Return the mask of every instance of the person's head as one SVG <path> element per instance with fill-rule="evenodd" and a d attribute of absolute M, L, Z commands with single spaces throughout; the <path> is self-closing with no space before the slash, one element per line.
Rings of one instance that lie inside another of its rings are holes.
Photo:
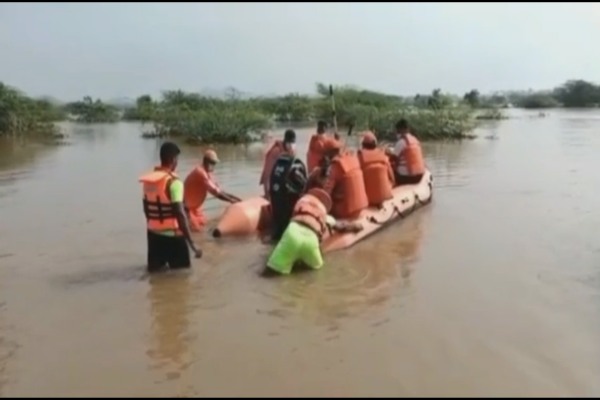
<path fill-rule="evenodd" d="M 171 171 L 175 171 L 178 161 L 178 157 L 180 153 L 180 149 L 175 143 L 171 142 L 166 142 L 161 145 L 160 150 L 160 154 L 161 166 L 164 168 L 170 169 Z"/>
<path fill-rule="evenodd" d="M 214 150 L 210 149 L 205 151 L 203 158 L 203 167 L 204 167 L 206 171 L 210 172 L 214 171 L 216 165 L 219 161 L 217 154 Z"/>
<path fill-rule="evenodd" d="M 283 144 L 287 152 L 293 152 L 295 148 L 296 138 L 296 134 L 294 130 L 290 129 L 289 129 L 285 131 L 284 136 Z"/>
<path fill-rule="evenodd" d="M 410 129 L 409 125 L 406 119 L 405 120 L 404 118 L 399 120 L 396 124 L 396 135 L 399 137 L 403 136 L 409 133 Z"/>
<path fill-rule="evenodd" d="M 367 131 L 362 134 L 362 138 L 361 145 L 363 149 L 371 150 L 376 148 L 377 146 L 377 138 L 373 132 L 371 131 Z"/>
<path fill-rule="evenodd" d="M 327 128 L 327 124 L 325 121 L 321 120 L 319 120 L 317 124 L 317 134 L 323 134 L 326 132 Z"/>

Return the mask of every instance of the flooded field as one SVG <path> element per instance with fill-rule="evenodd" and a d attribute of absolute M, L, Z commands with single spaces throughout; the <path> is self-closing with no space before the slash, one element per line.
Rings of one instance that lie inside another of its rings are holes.
<path fill-rule="evenodd" d="M 514 119 L 485 125 L 475 141 L 427 144 L 424 152 L 435 179 L 432 205 L 347 251 L 327 256 L 324 270 L 268 280 L 258 277 L 270 248 L 252 239 L 215 241 L 208 233 L 197 236 L 205 255 L 189 273 L 148 277 L 145 273 L 145 231 L 138 177 L 157 162 L 158 143 L 140 139 L 140 125 L 66 126 L 71 145 L 58 147 L 0 147 L 0 396 L 586 396 L 600 396 L 599 256 L 600 196 L 600 112 L 554 111 L 542 119 L 535 113 L 514 112 Z M 220 147 L 217 174 L 222 186 L 240 197 L 260 193 L 261 144 L 243 148 Z M 185 176 L 202 155 L 198 148 L 185 148 L 178 172 Z M 211 198 L 205 208 L 216 218 L 225 204 Z M 304 155 L 310 130 L 300 130 L 300 154 Z"/>

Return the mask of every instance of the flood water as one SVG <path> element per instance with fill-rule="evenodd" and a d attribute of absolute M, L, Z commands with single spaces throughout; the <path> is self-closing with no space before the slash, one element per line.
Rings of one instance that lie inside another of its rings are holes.
<path fill-rule="evenodd" d="M 546 118 L 516 110 L 512 119 L 482 127 L 478 140 L 425 145 L 426 159 L 434 175 L 434 202 L 428 207 L 346 251 L 327 255 L 324 270 L 268 280 L 258 277 L 270 249 L 253 239 L 215 241 L 208 233 L 197 236 L 205 255 L 188 273 L 145 276 L 145 231 L 138 177 L 156 163 L 159 143 L 140 139 L 139 125 L 66 126 L 71 145 L 58 147 L 0 147 L 0 396 L 571 396 L 600 396 L 600 250 L 600 200 L 600 113 L 591 111 L 551 111 Z M 261 145 L 244 148 L 219 148 L 218 178 L 225 189 L 243 197 L 260 193 Z M 185 148 L 179 174 L 186 175 L 202 154 L 199 148 Z M 225 206 L 212 198 L 205 207 L 215 218 Z M 310 130 L 305 130 L 298 150 L 304 155 Z"/>

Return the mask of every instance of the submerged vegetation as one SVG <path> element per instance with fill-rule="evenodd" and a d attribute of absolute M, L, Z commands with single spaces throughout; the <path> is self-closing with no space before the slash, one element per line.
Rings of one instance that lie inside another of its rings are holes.
<path fill-rule="evenodd" d="M 332 121 L 332 100 L 328 86 L 317 83 L 315 95 L 294 94 L 266 97 L 244 97 L 233 88 L 224 97 L 214 97 L 180 91 L 166 91 L 159 100 L 143 94 L 131 107 L 120 107 L 86 96 L 83 100 L 61 105 L 48 99 L 33 99 L 14 89 L 0 83 L 0 136 L 56 136 L 55 122 L 69 119 L 79 123 L 107 123 L 121 121 L 139 121 L 151 127 L 145 135 L 149 137 L 177 136 L 198 143 L 245 143 L 257 139 L 263 131 L 277 124 L 291 124 L 314 123 L 317 119 Z M 506 118 L 502 109 L 513 107 L 532 109 L 560 107 L 597 107 L 600 103 L 600 86 L 581 80 L 571 80 L 550 91 L 505 92 L 483 95 L 473 89 L 461 97 L 448 94 L 437 89 L 430 93 L 407 97 L 370 91 L 351 86 L 333 87 L 337 121 L 340 129 L 352 125 L 355 130 L 371 129 L 381 137 L 387 137 L 398 119 L 406 117 L 422 139 L 458 139 L 468 137 L 478 120 Z"/>
<path fill-rule="evenodd" d="M 64 114 L 59 107 L 53 105 L 50 101 L 43 99 L 33 99 L 27 96 L 15 89 L 7 86 L 0 82 L 0 136 L 17 137 L 30 136 L 46 138 L 50 137 L 54 137 L 58 135 L 58 131 L 54 124 L 54 122 L 64 119 Z"/>
<path fill-rule="evenodd" d="M 85 123 L 108 123 L 120 121 L 120 115 L 118 109 L 114 106 L 103 103 L 99 98 L 94 101 L 91 97 L 87 96 L 83 98 L 83 100 L 66 104 L 65 107 L 66 112 L 70 114 L 76 122 Z"/>

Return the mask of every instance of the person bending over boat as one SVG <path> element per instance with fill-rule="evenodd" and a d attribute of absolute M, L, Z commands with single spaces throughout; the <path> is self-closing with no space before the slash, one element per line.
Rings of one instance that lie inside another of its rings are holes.
<path fill-rule="evenodd" d="M 351 222 L 336 222 L 334 218 L 328 214 L 332 206 L 332 200 L 328 193 L 321 189 L 311 189 L 299 199 L 293 211 L 293 216 L 281 239 L 268 259 L 264 273 L 268 275 L 274 272 L 285 275 L 290 274 L 295 263 L 301 263 L 313 269 L 320 269 L 323 265 L 323 259 L 320 247 L 321 240 L 332 230 L 342 232 L 357 232 L 363 229 L 360 224 Z"/>
<path fill-rule="evenodd" d="M 184 191 L 184 185 L 174 172 L 177 166 L 180 150 L 176 144 L 169 142 L 164 142 L 160 149 L 161 166 L 156 167 L 153 171 L 142 176 L 139 181 L 143 183 L 143 203 L 147 224 L 147 267 L 149 272 L 154 272 L 167 267 L 174 269 L 189 268 L 191 264 L 188 245 L 198 259 L 202 256 L 202 251 L 196 247 L 192 240 L 185 212 L 183 207 Z"/>
<path fill-rule="evenodd" d="M 271 240 L 277 241 L 281 238 L 291 219 L 295 204 L 299 199 L 305 188 L 307 180 L 307 174 L 306 167 L 303 162 L 292 154 L 286 152 L 280 155 L 275 162 L 270 175 L 269 182 L 269 197 L 271 206 L 272 222 Z M 295 137 L 295 132 L 291 130 L 286 131 L 286 136 Z"/>
<path fill-rule="evenodd" d="M 396 125 L 396 132 L 397 142 L 393 150 L 389 149 L 388 153 L 395 165 L 395 179 L 397 185 L 415 184 L 420 182 L 425 172 L 425 165 L 422 153 L 421 145 L 418 139 L 412 134 L 407 120 L 401 119 Z"/>
<path fill-rule="evenodd" d="M 259 185 L 262 185 L 264 190 L 264 195 L 268 200 L 269 196 L 269 182 L 271 173 L 276 160 L 280 155 L 285 153 L 293 155 L 295 154 L 294 147 L 295 149 L 296 135 L 293 130 L 286 130 L 283 141 L 279 140 L 275 141 L 271 147 L 267 152 L 265 156 L 262 173 L 259 181 Z"/>
<path fill-rule="evenodd" d="M 229 193 L 223 191 L 216 182 L 213 172 L 219 160 L 215 150 L 207 150 L 204 154 L 202 164 L 196 167 L 189 173 L 184 182 L 185 188 L 184 202 L 190 221 L 192 231 L 200 231 L 205 225 L 207 221 L 202 209 L 203 204 L 205 201 L 208 193 L 223 201 L 234 203 L 241 201 L 241 199 Z"/>
<path fill-rule="evenodd" d="M 311 173 L 319 166 L 322 160 L 325 156 L 323 147 L 326 140 L 331 139 L 326 133 L 327 127 L 327 123 L 324 121 L 318 121 L 316 134 L 311 136 L 308 148 L 307 155 L 307 164 L 308 172 Z M 337 132 L 334 135 L 334 139 L 339 140 L 339 136 Z"/>

